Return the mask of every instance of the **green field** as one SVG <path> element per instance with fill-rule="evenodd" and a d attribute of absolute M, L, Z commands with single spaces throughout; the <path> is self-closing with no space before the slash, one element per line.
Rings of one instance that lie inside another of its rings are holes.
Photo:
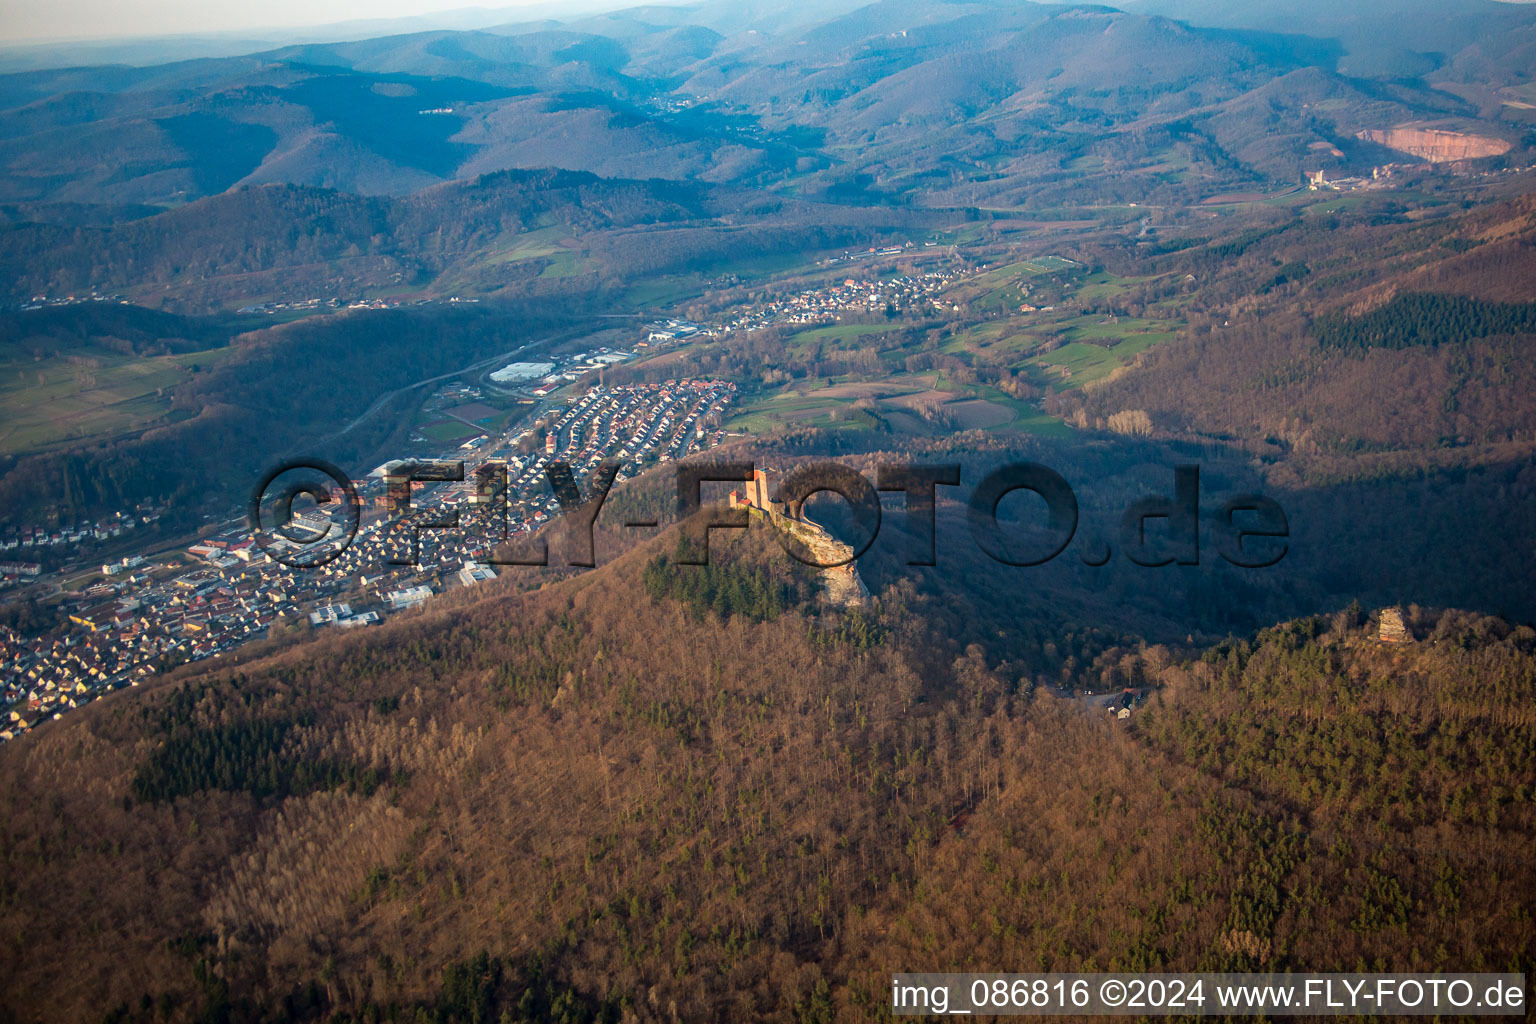
<path fill-rule="evenodd" d="M 925 422 L 902 403 L 902 397 L 923 392 L 943 392 L 955 403 L 988 402 L 1011 414 L 1007 420 L 978 428 L 996 432 L 1019 430 L 1047 438 L 1070 437 L 1072 429 L 1028 402 L 1016 399 L 994 387 L 958 384 L 941 371 L 916 374 L 900 374 L 872 383 L 839 378 L 831 386 L 807 391 L 807 384 L 788 385 L 752 398 L 726 426 L 727 430 L 764 435 L 790 425 L 861 431 L 889 428 L 892 432 L 929 436 L 968 428 L 964 422 L 949 427 Z M 854 408 L 854 403 L 865 396 L 874 400 L 874 408 L 870 414 Z"/>
<path fill-rule="evenodd" d="M 430 440 L 448 443 L 460 442 L 479 435 L 482 431 L 470 427 L 456 420 L 448 420 L 417 427 L 416 432 Z"/>
<path fill-rule="evenodd" d="M 1104 380 L 1147 349 L 1176 335 L 1177 321 L 1106 314 L 1104 307 L 1124 309 L 1153 277 L 1126 278 L 1051 254 L 1013 260 L 953 285 L 944 296 L 969 305 L 972 325 L 941 341 L 937 350 L 974 366 L 1005 366 L 1040 386 L 1078 388 Z M 839 430 L 886 430 L 929 437 L 953 429 L 1021 431 L 1052 438 L 1069 437 L 1072 428 L 1040 410 L 1037 401 L 1014 398 L 1000 389 L 974 379 L 960 384 L 943 371 L 904 372 L 918 337 L 907 323 L 833 323 L 807 327 L 786 339 L 785 346 L 800 358 L 819 345 L 832 349 L 856 349 L 892 332 L 908 343 L 881 353 L 886 375 L 877 380 L 854 376 L 815 385 L 799 380 L 747 396 L 725 428 L 764 435 L 791 426 L 811 426 Z M 673 278 L 638 285 L 628 294 L 630 301 L 667 299 L 699 281 Z M 931 397 L 902 402 L 902 395 L 931 390 L 946 393 L 939 416 Z M 1009 414 L 1004 421 L 980 402 L 1002 407 Z M 1034 353 L 1052 341 L 1065 343 L 1050 352 Z M 1031 312 L 1018 311 L 1020 304 L 1043 307 Z M 993 314 L 976 323 L 976 312 Z M 1084 304 L 1099 311 L 1080 312 Z"/>
<path fill-rule="evenodd" d="M 877 426 L 875 421 L 853 406 L 863 398 L 879 402 L 884 398 L 924 390 L 928 385 L 909 378 L 889 378 L 872 382 L 863 382 L 849 377 L 839 377 L 819 386 L 802 380 L 762 392 L 750 398 L 741 406 L 737 415 L 726 424 L 726 429 L 756 433 L 766 433 L 783 426 L 791 424 L 866 430 Z"/>
<path fill-rule="evenodd" d="M 1134 286 L 1157 279 L 1153 276 L 1125 278 L 1101 271 L 1083 278 L 1080 285 L 1073 294 L 1075 299 L 1083 303 L 1100 302 L 1121 297 Z"/>
<path fill-rule="evenodd" d="M 854 409 L 851 403 L 843 399 L 829 398 L 778 396 L 752 405 L 725 425 L 725 430 L 759 434 L 766 434 L 784 426 L 795 425 L 842 429 L 865 430 L 874 429 L 875 423 L 871 418 Z"/>
<path fill-rule="evenodd" d="M 584 258 L 580 254 L 564 249 L 558 249 L 545 255 L 549 262 L 540 274 L 540 278 L 553 279 L 570 277 L 578 275 L 586 269 Z"/>
<path fill-rule="evenodd" d="M 1052 352 L 1032 358 L 1028 363 L 1038 369 L 1042 381 L 1051 383 L 1058 387 L 1077 388 L 1102 379 L 1126 362 L 1125 358 L 1145 349 L 1153 342 L 1148 340 L 1141 344 L 1129 340 L 1108 348 L 1074 342 Z"/>
<path fill-rule="evenodd" d="M 1037 383 L 1074 387 L 1100 380 L 1147 348 L 1174 337 L 1181 322 L 1130 316 L 1109 317 L 1098 313 L 1075 314 L 1069 310 L 1042 310 L 976 324 L 946 340 L 938 350 L 948 355 L 981 357 L 989 362 L 1005 357 L 1012 369 L 1033 369 Z M 1118 298 L 1144 279 L 1125 279 L 1100 272 L 1084 279 L 1082 287 L 1070 294 L 1074 302 L 1096 304 Z M 1054 338 L 1066 343 L 1055 350 L 1035 355 L 1029 354 Z M 1059 373 L 1062 366 L 1071 372 L 1068 377 Z"/>
<path fill-rule="evenodd" d="M 553 224 L 516 235 L 511 245 L 504 249 L 490 253 L 485 261 L 492 264 L 505 263 L 550 256 L 570 250 L 561 242 L 570 232 L 565 226 Z"/>
<path fill-rule="evenodd" d="M 998 431 L 1017 430 L 1051 439 L 1062 439 L 1073 435 L 1073 429 L 1059 419 L 1044 412 L 1032 404 L 1015 398 L 995 388 L 978 388 L 980 396 L 998 404 L 1007 406 L 1015 411 L 1017 417 L 1011 422 L 993 429 Z"/>
<path fill-rule="evenodd" d="M 1043 256 L 1020 261 L 994 269 L 963 282 L 945 292 L 945 299 L 969 304 L 974 313 L 1007 313 L 1024 303 L 1037 304 L 1030 299 L 1034 286 L 1031 279 L 1047 275 L 1062 276 L 1081 273 L 1085 268 L 1080 264 L 1055 256 Z"/>
<path fill-rule="evenodd" d="M 744 283 L 764 282 L 816 269 L 813 260 L 800 253 L 776 253 L 759 256 L 747 256 L 711 265 L 704 270 L 649 277 L 631 286 L 624 292 L 621 305 L 641 309 L 674 306 L 701 295 L 715 285 L 720 274 L 731 273 Z"/>
<path fill-rule="evenodd" d="M 624 291 L 621 306 L 643 310 L 676 306 L 700 295 L 707 290 L 709 279 L 701 273 L 689 272 L 645 278 Z"/>
<path fill-rule="evenodd" d="M 974 323 L 940 343 L 938 351 L 976 366 L 1005 366 L 1041 387 L 1078 388 L 1104 380 L 1152 346 L 1176 336 L 1178 321 L 1080 311 L 1082 307 L 1121 307 L 1152 278 L 1123 278 L 1052 255 L 1013 261 L 957 284 L 946 295 L 969 304 L 971 312 L 993 312 L 993 318 Z M 840 379 L 813 391 L 802 381 L 761 393 L 745 403 L 727 428 L 763 434 L 794 424 L 860 430 L 878 429 L 929 436 L 953 429 L 1026 432 L 1055 439 L 1070 436 L 1072 428 L 1041 411 L 1035 401 L 1018 399 L 989 384 L 955 382 L 947 372 L 904 373 L 904 362 L 915 350 L 909 345 L 881 353 L 888 375 L 878 380 Z M 793 336 L 787 344 L 803 355 L 814 343 L 850 349 L 902 325 L 838 324 L 809 328 Z M 950 397 L 939 399 L 945 415 L 935 416 L 932 397 L 904 402 L 901 395 L 924 391 L 944 392 Z M 978 401 L 1002 407 L 1010 416 L 1002 421 Z M 861 398 L 874 401 L 866 415 L 853 407 Z M 1057 307 L 1019 313 L 1018 304 Z M 1053 341 L 1061 344 L 1048 352 L 1036 351 Z"/>
<path fill-rule="evenodd" d="M 853 341 L 865 336 L 882 334 L 897 328 L 901 325 L 877 324 L 833 324 L 804 331 L 794 336 L 793 343 L 798 346 L 816 341 L 842 343 Z"/>
<path fill-rule="evenodd" d="M 1015 320 L 979 324 L 963 330 L 949 338 L 940 346 L 939 351 L 957 356 L 966 353 L 978 354 L 997 349 L 1007 352 L 1022 352 L 1038 346 L 1047 335 L 1038 336 L 1030 330 L 1029 326 Z"/>
<path fill-rule="evenodd" d="M 1059 387 L 1077 388 L 1104 379 L 1121 366 L 1129 364 L 1135 356 L 1156 344 L 1171 339 L 1176 333 L 1167 322 L 1125 317 L 1107 323 L 1096 317 L 1078 317 L 1059 326 L 1058 333 L 1070 340 L 1060 348 L 1026 358 L 1023 365 L 1032 368 L 1039 381 Z"/>
<path fill-rule="evenodd" d="M 0 454 L 22 454 L 117 437 L 165 422 L 171 415 L 171 391 L 198 369 L 206 369 L 231 356 L 228 348 L 153 357 L 127 356 L 93 347 L 73 354 L 83 362 L 71 363 L 63 358 L 36 359 L 11 349 L 0 355 Z"/>

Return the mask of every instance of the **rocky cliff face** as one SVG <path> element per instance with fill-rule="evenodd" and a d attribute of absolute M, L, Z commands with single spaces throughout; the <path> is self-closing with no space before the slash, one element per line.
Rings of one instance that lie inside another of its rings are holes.
<path fill-rule="evenodd" d="M 1509 151 L 1511 144 L 1501 139 L 1433 129 L 1395 128 L 1383 130 L 1367 130 L 1356 133 L 1358 137 L 1433 163 L 1497 156 Z"/>
<path fill-rule="evenodd" d="M 802 544 L 815 564 L 827 565 L 849 559 L 854 552 L 851 547 L 833 537 L 822 527 L 806 519 L 793 519 L 779 515 L 773 515 L 773 524 Z M 870 594 L 858 573 L 856 563 L 848 563 L 821 570 L 824 599 L 832 605 L 846 607 L 862 603 Z"/>

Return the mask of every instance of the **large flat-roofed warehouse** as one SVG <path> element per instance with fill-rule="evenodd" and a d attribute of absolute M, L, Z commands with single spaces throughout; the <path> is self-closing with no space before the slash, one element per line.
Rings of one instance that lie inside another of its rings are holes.
<path fill-rule="evenodd" d="M 490 374 L 490 380 L 500 383 L 516 382 L 536 379 L 545 376 L 555 369 L 555 364 L 546 362 L 513 362 Z"/>

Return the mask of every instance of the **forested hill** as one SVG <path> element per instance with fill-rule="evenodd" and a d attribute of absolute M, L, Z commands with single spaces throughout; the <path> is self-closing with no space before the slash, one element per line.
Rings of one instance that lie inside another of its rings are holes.
<path fill-rule="evenodd" d="M 1124 722 L 1043 684 L 1044 650 L 1022 647 L 992 661 L 962 628 L 930 624 L 921 592 L 898 584 L 866 610 L 824 611 L 766 537 L 718 542 L 709 570 L 672 565 L 670 533 L 595 571 L 524 594 L 491 588 L 359 636 L 331 637 L 96 703 L 0 749 L 0 933 L 7 944 L 6 1012 L 25 1020 L 320 1020 L 760 1020 L 812 1023 L 880 1018 L 892 970 L 1297 969 L 1354 962 L 1390 970 L 1531 970 L 1536 633 L 1477 616 L 1409 611 L 1417 643 L 1385 648 L 1362 613 L 1298 621 L 1206 651 L 1099 647 L 1060 680 L 1069 686 L 1146 688 L 1151 696 Z M 1052 614 L 1025 593 L 1019 615 Z"/>
<path fill-rule="evenodd" d="M 140 429 L 126 431 L 89 446 L 0 458 L 0 500 L 17 515 L 54 507 L 74 516 L 105 508 L 131 508 L 142 502 L 166 503 L 172 520 L 182 525 L 198 522 L 205 500 L 217 505 L 238 493 L 275 459 L 331 437 L 330 450 L 345 463 L 364 462 L 377 446 L 399 441 L 410 424 L 388 414 L 410 400 L 412 384 L 569 331 L 579 310 L 577 304 L 530 303 L 393 310 L 346 310 L 231 334 L 232 321 L 177 317 L 103 303 L 0 317 L 0 340 L 0 352 L 94 354 L 133 344 L 150 350 L 208 347 L 207 365 L 194 362 L 185 377 L 164 389 L 165 412 Z M 385 413 L 345 431 L 378 398 Z"/>
<path fill-rule="evenodd" d="M 543 170 L 499 172 L 398 197 L 367 197 L 303 185 L 246 186 L 151 216 L 103 227 L 21 223 L 0 228 L 0 261 L 12 299 L 102 291 L 123 293 L 196 311 L 271 296 L 353 298 L 367 288 L 414 286 L 428 292 L 445 274 L 474 293 L 536 289 L 540 273 L 561 259 L 570 260 L 560 276 L 583 272 L 605 282 L 687 266 L 707 265 L 749 245 L 770 253 L 781 248 L 808 249 L 880 238 L 894 226 L 917 222 L 916 217 L 756 196 L 733 189 L 694 183 L 605 179 L 583 172 Z"/>
<path fill-rule="evenodd" d="M 1144 410 L 1159 435 L 1233 441 L 1313 482 L 1422 472 L 1425 468 L 1501 462 L 1525 466 L 1536 441 L 1536 405 L 1531 402 L 1536 313 L 1529 284 L 1536 272 L 1536 201 L 1524 196 L 1420 220 L 1389 203 L 1320 217 L 1281 216 L 1264 225 L 1158 256 L 1172 272 L 1186 271 L 1198 281 L 1185 308 L 1196 324 L 1182 336 L 1139 357 L 1135 365 L 1091 392 L 1061 395 L 1047 404 L 1092 425 L 1128 408 Z"/>
<path fill-rule="evenodd" d="M 1228 190 L 1295 182 L 1305 169 L 1354 174 L 1403 156 L 1359 134 L 1435 123 L 1473 135 L 1479 150 L 1529 164 L 1529 48 L 1536 21 L 1524 5 L 1448 0 L 1411 17 L 1375 8 L 1340 17 L 1328 4 L 1213 5 L 1195 0 L 1131 0 L 1119 6 L 994 0 L 841 2 L 828 4 L 718 3 L 629 10 L 465 32 L 428 31 L 146 67 L 75 67 L 0 76 L 0 205 L 76 224 L 87 205 L 123 211 L 175 206 L 256 183 L 319 186 L 361 195 L 396 196 L 509 168 L 557 167 L 615 178 L 718 182 L 795 194 L 914 200 L 948 206 L 1054 206 L 1092 195 L 1105 202 L 1182 203 Z"/>

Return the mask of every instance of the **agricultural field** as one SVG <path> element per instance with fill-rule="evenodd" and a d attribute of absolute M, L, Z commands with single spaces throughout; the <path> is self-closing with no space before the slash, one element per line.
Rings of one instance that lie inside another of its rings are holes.
<path fill-rule="evenodd" d="M 1012 311 L 1022 304 L 1034 304 L 1030 298 L 1040 289 L 1037 278 L 1054 278 L 1056 284 L 1084 272 L 1083 265 L 1062 257 L 1044 256 L 1020 261 L 996 268 L 966 280 L 945 292 L 945 299 L 967 305 L 973 314 L 1004 314 Z"/>
<path fill-rule="evenodd" d="M 695 272 L 658 275 L 646 278 L 629 287 L 623 294 L 622 304 L 631 308 L 650 309 L 675 305 L 702 294 L 708 285 L 705 275 Z"/>
<path fill-rule="evenodd" d="M 883 399 L 907 395 L 920 389 L 910 383 L 892 379 L 878 382 L 835 381 L 826 386 L 800 381 L 765 392 L 743 405 L 739 414 L 725 424 L 726 430 L 758 434 L 765 433 L 790 425 L 808 425 L 870 430 L 878 425 L 872 418 L 855 408 L 856 404 L 878 403 Z"/>
<path fill-rule="evenodd" d="M 902 325 L 877 324 L 835 324 L 814 328 L 796 334 L 790 343 L 799 348 L 804 348 L 815 342 L 824 342 L 839 345 L 855 342 L 863 337 L 884 334 L 898 328 Z"/>
<path fill-rule="evenodd" d="M 539 276 L 546 279 L 555 279 L 577 276 L 587 268 L 587 261 L 581 253 L 565 249 L 559 249 L 547 254 L 548 263 Z"/>
<path fill-rule="evenodd" d="M 986 357 L 992 362 L 1003 356 L 1011 369 L 1027 371 L 1036 383 L 1071 388 L 1103 379 L 1120 366 L 1128 364 L 1141 352 L 1175 336 L 1179 323 L 1145 318 L 1069 314 L 1050 319 L 1022 316 L 1007 321 L 980 324 L 958 334 L 943 345 L 940 351 L 962 357 L 967 353 Z"/>
<path fill-rule="evenodd" d="M 1028 404 L 989 386 L 960 384 L 941 371 L 918 374 L 901 374 L 876 382 L 840 379 L 822 387 L 800 383 L 779 388 L 748 403 L 737 417 L 725 424 L 728 430 L 750 433 L 767 433 L 791 425 L 932 436 L 958 431 L 1021 429 L 1046 436 L 1064 436 L 1070 428 Z"/>
<path fill-rule="evenodd" d="M 486 262 L 494 264 L 516 262 L 524 260 L 551 257 L 568 252 L 577 243 L 568 237 L 570 230 L 562 225 L 553 224 L 516 235 L 514 243 L 507 248 L 490 254 Z"/>
<path fill-rule="evenodd" d="M 656 311 L 692 300 L 719 286 L 721 275 L 730 275 L 743 284 L 774 282 L 817 271 L 813 257 L 803 253 L 772 253 L 763 255 L 745 256 L 722 263 L 702 266 L 698 269 L 647 276 L 625 289 L 618 306 L 646 311 Z"/>
<path fill-rule="evenodd" d="M 13 349 L 0 349 L 0 453 L 10 455 L 40 452 L 93 440 L 106 440 L 134 433 L 165 422 L 171 413 L 171 390 L 187 378 L 228 358 L 232 351 L 226 348 L 150 357 L 125 355 L 103 349 L 90 348 L 73 353 L 70 359 L 59 357 L 40 359 Z"/>
<path fill-rule="evenodd" d="M 1157 343 L 1173 337 L 1173 332 L 1145 332 L 1125 333 L 1108 346 L 1083 342 L 1074 342 L 1026 360 L 1025 364 L 1038 372 L 1042 382 L 1049 382 L 1058 387 L 1079 388 L 1105 379 L 1122 366 L 1128 365 L 1136 355 Z"/>
<path fill-rule="evenodd" d="M 1050 437 L 1065 437 L 1072 429 L 1039 409 L 1039 399 L 1018 397 L 990 383 L 999 367 L 1041 388 L 1076 389 L 1110 378 L 1147 349 L 1175 336 L 1180 321 L 1114 314 L 1105 308 L 1125 308 L 1128 295 L 1142 290 L 1152 277 L 1122 277 L 1057 256 L 1015 260 L 957 283 L 943 293 L 946 300 L 962 303 L 969 324 L 934 347 L 922 348 L 922 334 L 901 323 L 834 324 L 803 329 L 785 341 L 788 356 L 802 359 L 819 346 L 823 355 L 878 345 L 885 376 L 870 381 L 862 370 L 829 381 L 797 379 L 747 399 L 727 428 L 761 434 L 788 426 L 812 426 L 928 436 L 962 430 L 1022 431 Z M 949 366 L 909 373 L 910 357 L 925 351 L 956 359 L 980 372 L 981 379 Z"/>
<path fill-rule="evenodd" d="M 850 401 L 814 394 L 804 395 L 786 392 L 756 403 L 725 424 L 727 431 L 755 434 L 764 434 L 792 425 L 864 430 L 873 429 L 876 425 L 873 419 L 855 408 Z"/>
<path fill-rule="evenodd" d="M 1107 301 L 1120 298 L 1134 287 L 1158 279 L 1155 275 L 1136 277 L 1124 277 L 1100 271 L 1083 278 L 1073 294 L 1074 298 L 1080 303 L 1087 304 Z"/>

